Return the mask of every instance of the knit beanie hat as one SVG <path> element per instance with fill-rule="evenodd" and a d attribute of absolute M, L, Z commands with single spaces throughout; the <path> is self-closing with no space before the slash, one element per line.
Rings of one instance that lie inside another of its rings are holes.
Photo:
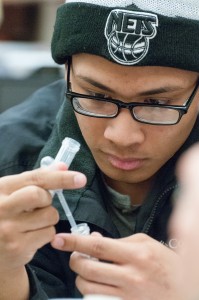
<path fill-rule="evenodd" d="M 73 0 L 68 0 L 58 9 L 52 42 L 52 55 L 55 61 L 59 64 L 63 64 L 67 61 L 68 57 L 78 53 L 87 53 L 97 55 L 119 64 L 129 66 L 161 66 L 174 67 L 199 72 L 199 0 L 81 0 L 77 1 Z"/>

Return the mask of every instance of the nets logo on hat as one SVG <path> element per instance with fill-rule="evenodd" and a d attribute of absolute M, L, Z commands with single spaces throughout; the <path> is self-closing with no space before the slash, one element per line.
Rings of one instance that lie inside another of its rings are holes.
<path fill-rule="evenodd" d="M 149 13 L 133 11 L 125 10 L 115 9 L 111 11 L 108 17 L 105 28 L 105 35 L 107 40 L 108 48 L 110 54 L 113 59 L 117 62 L 124 65 L 134 65 L 141 61 L 148 53 L 150 43 L 150 39 L 152 39 L 156 36 L 157 32 L 158 23 L 158 19 L 157 15 Z"/>

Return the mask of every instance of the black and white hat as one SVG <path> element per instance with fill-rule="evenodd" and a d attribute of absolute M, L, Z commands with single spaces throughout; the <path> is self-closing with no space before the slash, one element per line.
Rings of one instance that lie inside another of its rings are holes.
<path fill-rule="evenodd" d="M 98 55 L 118 64 L 129 66 L 164 66 L 180 68 L 199 72 L 199 0 L 108 0 L 67 0 L 58 10 L 52 42 L 52 56 L 57 63 L 62 64 L 66 62 L 69 56 L 79 53 L 88 53 Z"/>

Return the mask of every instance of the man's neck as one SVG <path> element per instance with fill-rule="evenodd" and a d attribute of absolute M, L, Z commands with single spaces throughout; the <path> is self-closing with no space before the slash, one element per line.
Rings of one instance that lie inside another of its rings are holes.
<path fill-rule="evenodd" d="M 154 181 L 154 177 L 149 180 L 139 183 L 128 183 L 116 181 L 109 178 L 104 175 L 104 178 L 108 186 L 120 193 L 125 195 L 129 195 L 131 198 L 132 205 L 141 205 L 149 192 L 150 192 L 151 189 Z"/>

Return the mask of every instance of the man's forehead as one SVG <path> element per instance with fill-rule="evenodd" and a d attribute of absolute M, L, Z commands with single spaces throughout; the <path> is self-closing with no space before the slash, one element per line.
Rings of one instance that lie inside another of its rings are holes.
<path fill-rule="evenodd" d="M 129 81 L 135 77 L 139 77 L 143 78 L 147 77 L 151 77 L 152 81 L 156 77 L 156 81 L 164 81 L 168 76 L 176 80 L 173 82 L 173 86 L 180 87 L 183 78 L 185 86 L 188 81 L 195 82 L 199 76 L 199 73 L 180 69 L 168 67 L 156 66 L 122 66 L 115 63 L 109 61 L 99 56 L 88 54 L 77 54 L 72 57 L 72 65 L 71 67 L 75 75 L 81 77 L 85 77 L 93 79 L 98 77 L 98 75 L 102 75 L 110 79 L 113 77 L 115 79 L 125 77 Z"/>

